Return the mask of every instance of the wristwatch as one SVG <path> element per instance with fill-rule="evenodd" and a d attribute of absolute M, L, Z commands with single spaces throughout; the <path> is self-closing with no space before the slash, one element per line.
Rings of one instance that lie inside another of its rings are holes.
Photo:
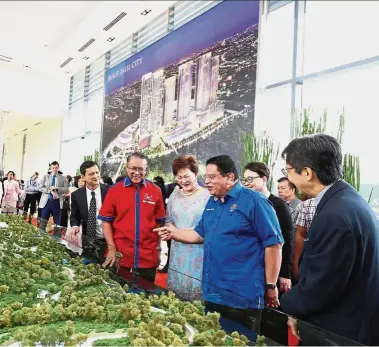
<path fill-rule="evenodd" d="M 277 286 L 275 285 L 277 284 L 267 283 L 266 284 L 266 289 L 275 290 Z"/>

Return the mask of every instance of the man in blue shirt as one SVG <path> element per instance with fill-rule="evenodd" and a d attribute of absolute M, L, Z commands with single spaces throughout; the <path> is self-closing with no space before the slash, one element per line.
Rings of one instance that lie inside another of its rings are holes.
<path fill-rule="evenodd" d="M 228 156 L 222 155 L 208 159 L 206 169 L 205 186 L 212 196 L 209 200 L 203 213 L 202 218 L 194 230 L 180 230 L 171 225 L 156 229 L 163 240 L 173 239 L 180 242 L 191 243 L 204 243 L 203 278 L 203 297 L 209 309 L 218 311 L 225 316 L 245 323 L 243 316 L 245 309 L 262 310 L 265 303 L 272 307 L 279 307 L 277 283 L 281 262 L 281 249 L 283 241 L 278 221 L 274 210 L 267 198 L 260 193 L 243 187 L 239 181 L 239 177 L 234 161 Z"/>

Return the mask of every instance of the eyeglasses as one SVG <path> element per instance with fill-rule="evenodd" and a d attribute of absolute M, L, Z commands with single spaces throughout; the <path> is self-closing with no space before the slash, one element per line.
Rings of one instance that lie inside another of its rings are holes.
<path fill-rule="evenodd" d="M 242 184 L 251 183 L 253 183 L 254 180 L 261 177 L 262 176 L 249 176 L 251 177 L 242 178 L 241 180 Z"/>
<path fill-rule="evenodd" d="M 215 181 L 213 180 L 215 180 L 217 176 L 225 176 L 224 174 L 218 173 L 220 174 L 206 175 L 204 176 L 205 180 Z"/>
<path fill-rule="evenodd" d="M 288 177 L 288 174 L 289 170 L 294 169 L 293 167 L 287 167 L 289 168 L 285 168 L 281 169 L 281 173 L 282 172 L 284 176 Z"/>
<path fill-rule="evenodd" d="M 144 168 L 140 168 L 132 167 L 127 166 L 128 169 L 132 172 L 137 172 L 141 174 L 143 173 L 148 169 Z"/>

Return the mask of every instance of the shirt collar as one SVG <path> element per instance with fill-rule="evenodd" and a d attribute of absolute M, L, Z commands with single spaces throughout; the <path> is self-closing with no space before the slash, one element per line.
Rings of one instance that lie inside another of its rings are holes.
<path fill-rule="evenodd" d="M 237 198 L 243 186 L 242 185 L 240 182 L 241 181 L 237 181 L 231 190 L 227 192 L 226 196 L 233 197 L 233 198 Z M 218 197 L 214 197 L 214 200 L 217 201 L 220 199 Z"/>
<path fill-rule="evenodd" d="M 124 180 L 124 187 L 128 187 L 132 185 L 132 183 L 129 177 L 127 176 Z M 146 181 L 147 180 L 143 179 L 140 184 L 144 185 L 146 188 Z"/>
<path fill-rule="evenodd" d="M 333 183 L 329 185 L 324 187 L 322 191 L 314 198 L 314 201 L 316 206 L 317 208 L 317 206 L 325 194 L 336 182 L 333 182 Z"/>
<path fill-rule="evenodd" d="M 94 190 L 92 191 L 96 192 L 94 193 L 97 194 L 101 192 L 100 187 L 100 183 L 97 188 Z M 91 194 L 92 190 L 88 188 L 87 186 L 86 189 L 87 193 Z"/>

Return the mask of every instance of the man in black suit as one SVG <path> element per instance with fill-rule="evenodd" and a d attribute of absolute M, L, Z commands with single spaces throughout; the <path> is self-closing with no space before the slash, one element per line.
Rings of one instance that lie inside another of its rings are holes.
<path fill-rule="evenodd" d="M 378 222 L 372 210 L 360 194 L 342 179 L 342 158 L 341 149 L 336 139 L 327 135 L 319 134 L 313 136 L 298 138 L 291 141 L 282 154 L 286 161 L 286 167 L 283 171 L 287 174 L 290 181 L 306 194 L 315 198 L 316 212 L 304 243 L 304 248 L 299 269 L 299 282 L 287 293 L 282 296 L 281 303 L 284 312 L 338 335 L 366 345 L 379 345 L 379 296 L 377 292 L 379 285 L 379 229 Z M 298 333 L 304 345 L 325 345 L 327 340 L 335 345 L 350 344 L 334 335 L 316 331 L 306 324 L 291 318 L 289 324 L 294 334 Z"/>
<path fill-rule="evenodd" d="M 80 230 L 80 226 L 82 227 L 83 241 L 83 249 L 90 244 L 92 247 L 92 251 L 87 249 L 83 254 L 84 257 L 96 260 L 102 264 L 104 261 L 104 253 L 107 246 L 101 226 L 101 221 L 97 219 L 98 214 L 110 186 L 105 184 L 100 184 L 100 171 L 97 163 L 90 161 L 86 161 L 81 164 L 80 169 L 81 174 L 85 181 L 85 186 L 77 190 L 71 194 L 71 204 L 70 227 L 66 234 L 66 238 L 69 242 Z"/>

